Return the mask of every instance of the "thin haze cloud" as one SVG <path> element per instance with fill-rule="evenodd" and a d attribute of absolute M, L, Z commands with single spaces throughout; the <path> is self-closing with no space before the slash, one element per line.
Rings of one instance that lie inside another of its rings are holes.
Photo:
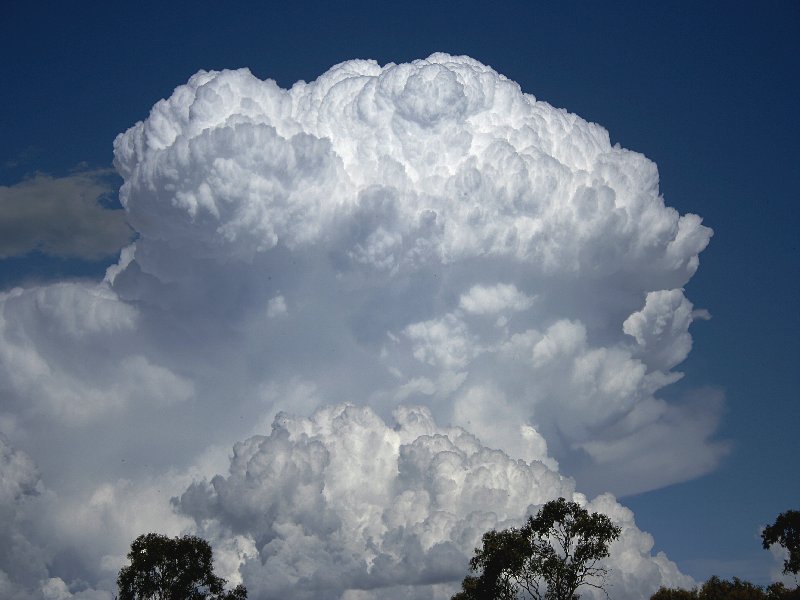
<path fill-rule="evenodd" d="M 21 571 L 0 553 L 0 588 L 10 597 L 109 598 L 128 543 L 142 531 L 198 531 L 213 541 L 229 580 L 243 580 L 256 597 L 445 598 L 452 593 L 483 530 L 518 522 L 543 502 L 562 494 L 610 514 L 624 529 L 613 560 L 615 597 L 640 599 L 662 585 L 691 584 L 664 555 L 651 553 L 653 541 L 611 494 L 646 491 L 702 475 L 717 466 L 727 447 L 714 439 L 723 399 L 711 391 L 674 405 L 658 394 L 682 375 L 674 370 L 691 352 L 690 323 L 706 314 L 695 309 L 683 292 L 712 234 L 699 217 L 664 206 L 655 165 L 641 154 L 611 145 L 605 129 L 523 93 L 516 84 L 471 58 L 436 54 L 410 64 L 341 63 L 314 81 L 285 90 L 246 71 L 199 72 L 115 141 L 115 167 L 124 180 L 119 199 L 137 236 L 100 284 L 68 283 L 14 290 L 0 296 L 0 391 L 9 399 L 1 419 L 4 534 L 37 558 Z"/>

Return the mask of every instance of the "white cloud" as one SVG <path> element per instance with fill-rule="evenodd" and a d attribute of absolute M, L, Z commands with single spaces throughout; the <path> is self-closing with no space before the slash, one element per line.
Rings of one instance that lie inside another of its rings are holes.
<path fill-rule="evenodd" d="M 39 473 L 32 459 L 25 453 L 10 446 L 6 440 L 0 437 L 0 537 L 3 541 L 0 551 L 0 590 L 5 598 L 25 600 L 32 597 L 30 591 L 47 572 L 47 553 L 34 542 L 26 531 L 26 521 L 30 516 L 30 508 L 42 491 Z"/>
<path fill-rule="evenodd" d="M 269 300 L 267 304 L 267 316 L 271 318 L 278 317 L 287 313 L 287 308 L 285 300 L 283 296 L 277 295 Z"/>
<path fill-rule="evenodd" d="M 192 384 L 127 346 L 134 345 L 140 315 L 132 305 L 120 302 L 112 291 L 102 284 L 94 286 L 70 283 L 61 283 L 45 287 L 27 289 L 17 288 L 0 296 L 0 334 L 5 342 L 0 345 L 0 389 L 3 393 L 5 411 L 13 407 L 17 418 L 32 417 L 54 419 L 65 424 L 84 424 L 109 411 L 116 411 L 133 402 L 156 403 L 171 403 L 187 399 L 192 393 Z"/>
<path fill-rule="evenodd" d="M 459 306 L 468 313 L 481 315 L 486 314 L 493 314 L 508 310 L 514 312 L 524 310 L 530 307 L 533 300 L 523 294 L 514 285 L 499 284 L 489 287 L 478 285 L 474 286 L 465 294 L 460 297 Z"/>
<path fill-rule="evenodd" d="M 132 232 L 126 224 L 123 211 L 106 209 L 98 201 L 114 190 L 103 178 L 109 174 L 102 171 L 86 171 L 59 178 L 40 174 L 11 186 L 0 186 L 0 259 L 25 254 L 36 249 L 47 255 L 95 260 L 114 255 L 131 239 Z"/>
<path fill-rule="evenodd" d="M 59 578 L 49 578 L 42 586 L 42 594 L 46 600 L 67 600 L 72 597 L 65 582 Z"/>
<path fill-rule="evenodd" d="M 692 342 L 688 329 L 693 319 L 697 316 L 693 311 L 693 306 L 684 296 L 681 289 L 648 292 L 644 308 L 630 315 L 623 323 L 623 331 L 636 339 L 641 356 L 651 367 L 663 370 L 670 369 L 683 361 L 691 349 Z M 701 313 L 701 318 L 706 314 Z"/>
<path fill-rule="evenodd" d="M 781 582 L 788 587 L 796 587 L 798 580 L 795 574 L 783 573 L 784 564 L 789 558 L 789 550 L 778 544 L 771 544 L 768 549 L 773 562 L 770 572 L 770 577 L 772 581 Z"/>
<path fill-rule="evenodd" d="M 0 295 L 0 431 L 35 462 L 48 491 L 26 508 L 52 526 L 53 547 L 34 544 L 36 575 L 0 574 L 3 585 L 75 594 L 113 591 L 113 574 L 135 534 L 160 528 L 176 533 L 190 521 L 172 513 L 165 493 L 179 495 L 193 478 L 206 478 L 181 499 L 181 507 L 219 544 L 225 571 L 258 589 L 301 582 L 296 597 L 329 584 L 324 565 L 334 565 L 343 598 L 366 598 L 378 586 L 387 597 L 448 597 L 479 534 L 572 487 L 554 468 L 575 476 L 582 491 L 634 493 L 701 475 L 716 467 L 726 448 L 713 440 L 723 403 L 717 391 L 700 390 L 678 403 L 662 398 L 661 390 L 682 376 L 673 370 L 691 351 L 690 324 L 703 316 L 682 294 L 712 233 L 696 215 L 680 215 L 659 195 L 657 167 L 640 154 L 611 145 L 605 129 L 523 93 L 517 85 L 473 59 L 438 54 L 410 64 L 381 66 L 371 61 L 342 62 L 315 81 L 284 90 L 245 71 L 199 72 L 115 141 L 115 164 L 124 181 L 119 197 L 137 237 L 100 283 L 65 283 L 11 290 Z M 619 583 L 633 598 L 653 582 L 678 578 L 666 558 L 650 557 L 645 537 L 637 541 L 643 577 Z M 278 410 L 309 416 L 319 407 L 345 402 L 368 408 L 329 409 L 310 419 L 280 420 L 272 436 L 252 438 Z M 397 431 L 384 424 L 400 403 L 423 404 L 431 413 L 401 412 Z M 229 477 L 210 479 L 230 445 L 248 437 L 237 446 Z M 65 557 L 69 544 L 90 550 Z M 85 506 L 103 517 L 93 526 Z M 368 565 L 384 564 L 382 580 Z M 380 486 L 357 485 L 370 475 Z"/>
<path fill-rule="evenodd" d="M 538 461 L 524 462 L 487 447 L 463 429 L 438 426 L 427 409 L 401 406 L 395 410 L 394 423 L 385 423 L 370 409 L 346 405 L 321 409 L 308 418 L 279 414 L 268 436 L 255 436 L 236 445 L 228 474 L 193 484 L 180 498 L 178 508 L 194 518 L 200 530 L 220 544 L 243 543 L 248 550 L 239 554 L 244 581 L 253 597 L 311 598 L 318 596 L 376 598 L 403 592 L 413 597 L 437 597 L 440 591 L 455 592 L 473 551 L 485 530 L 517 524 L 547 500 L 562 496 L 584 502 L 584 497 L 574 492 L 574 483 Z M 632 513 L 606 494 L 587 506 L 608 514 L 624 528 L 622 538 L 615 543 L 612 558 L 614 596 L 621 598 L 644 598 L 659 587 L 691 584 L 663 554 L 652 556 L 653 539 L 635 527 Z"/>
<path fill-rule="evenodd" d="M 475 341 L 468 338 L 468 332 L 463 322 L 453 315 L 448 315 L 440 320 L 433 320 L 410 325 L 404 330 L 404 334 L 413 343 L 413 356 L 419 361 L 448 370 L 459 369 L 465 367 L 479 350 L 476 346 Z"/>

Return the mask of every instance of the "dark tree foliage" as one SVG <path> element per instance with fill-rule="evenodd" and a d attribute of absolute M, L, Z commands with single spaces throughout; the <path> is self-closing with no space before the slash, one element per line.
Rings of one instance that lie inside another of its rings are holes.
<path fill-rule="evenodd" d="M 774 523 L 766 527 L 762 533 L 763 548 L 767 549 L 774 544 L 778 544 L 789 551 L 789 557 L 784 562 L 783 572 L 786 574 L 790 573 L 797 575 L 800 570 L 800 511 L 790 510 L 779 515 Z"/>
<path fill-rule="evenodd" d="M 662 586 L 659 590 L 650 597 L 650 600 L 698 600 L 698 594 L 696 589 L 690 590 L 675 588 L 667 588 Z"/>
<path fill-rule="evenodd" d="M 132 564 L 121 569 L 117 581 L 119 592 L 119 600 L 243 600 L 247 598 L 246 588 L 241 585 L 230 591 L 224 591 L 225 580 L 213 574 L 212 553 L 210 545 L 203 539 L 193 536 L 187 536 L 171 538 L 155 533 L 140 535 L 132 544 L 128 557 Z"/>
<path fill-rule="evenodd" d="M 702 585 L 698 594 L 698 600 L 762 600 L 766 597 L 764 591 L 759 587 L 747 581 L 734 577 L 732 581 L 724 580 L 714 576 Z"/>
<path fill-rule="evenodd" d="M 774 583 L 765 589 L 751 583 L 735 577 L 731 580 L 723 580 L 716 576 L 713 576 L 698 589 L 688 590 L 662 587 L 656 593 L 651 596 L 650 600 L 800 600 L 800 588 L 788 589 L 781 583 Z"/>
<path fill-rule="evenodd" d="M 476 554 L 470 562 L 470 570 L 481 573 L 476 576 L 467 576 L 462 583 L 462 589 L 452 600 L 515 600 L 522 596 L 540 600 L 572 600 L 578 598 L 577 589 L 584 584 L 601 590 L 608 570 L 598 562 L 609 556 L 608 545 L 620 536 L 621 529 L 612 523 L 606 515 L 590 513 L 575 503 L 560 498 L 544 505 L 535 517 L 529 517 L 524 527 L 488 532 L 482 538 L 482 547 L 475 550 Z"/>
<path fill-rule="evenodd" d="M 800 600 L 800 586 L 793 589 L 786 588 L 783 583 L 778 582 L 772 584 L 766 588 L 766 596 L 767 600 Z"/>

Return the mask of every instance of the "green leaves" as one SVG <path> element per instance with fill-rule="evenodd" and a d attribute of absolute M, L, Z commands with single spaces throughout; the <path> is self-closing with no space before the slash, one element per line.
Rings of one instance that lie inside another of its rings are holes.
<path fill-rule="evenodd" d="M 730 581 L 713 576 L 698 589 L 684 590 L 661 587 L 649 600 L 800 600 L 800 586 L 794 589 L 786 588 L 783 583 L 777 582 L 763 588 L 735 577 Z M 763 530 L 761 535 L 763 548 L 768 550 L 773 544 L 778 544 L 789 551 L 789 557 L 784 562 L 783 572 L 797 574 L 800 569 L 800 511 L 789 510 L 779 515 L 774 523 Z"/>
<path fill-rule="evenodd" d="M 213 574 L 212 550 L 206 540 L 193 536 L 187 536 L 171 538 L 155 533 L 147 533 L 135 539 L 127 556 L 131 564 L 121 569 L 117 581 L 119 592 L 119 600 L 244 600 L 247 596 L 246 588 L 240 585 L 230 592 L 224 592 L 225 580 Z"/>
<path fill-rule="evenodd" d="M 735 577 L 731 580 L 721 579 L 717 576 L 713 576 L 700 587 L 690 590 L 662 587 L 650 597 L 650 600 L 800 600 L 800 588 L 794 589 L 788 589 L 781 583 L 774 583 L 764 588 Z"/>
<path fill-rule="evenodd" d="M 789 551 L 789 556 L 784 562 L 784 574 L 792 573 L 796 575 L 800 572 L 800 511 L 790 510 L 779 515 L 774 523 L 763 530 L 762 535 L 763 548 L 767 549 L 772 545 L 777 543 Z"/>
<path fill-rule="evenodd" d="M 462 590 L 453 600 L 514 600 L 522 594 L 537 600 L 572 600 L 580 585 L 588 585 L 602 589 L 602 583 L 608 571 L 597 562 L 609 556 L 608 545 L 620 535 L 621 531 L 607 516 L 596 513 L 591 514 L 576 503 L 560 498 L 545 504 L 535 517 L 530 517 L 523 527 L 487 532 L 470 563 L 471 570 L 482 573 L 478 576 L 469 576 L 462 582 Z"/>

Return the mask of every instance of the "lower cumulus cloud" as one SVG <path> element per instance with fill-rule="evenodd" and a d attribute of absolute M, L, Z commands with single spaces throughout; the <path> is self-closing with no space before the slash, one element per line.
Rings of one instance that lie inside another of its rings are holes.
<path fill-rule="evenodd" d="M 714 438 L 724 401 L 718 391 L 699 388 L 677 403 L 662 395 L 691 351 L 691 323 L 709 317 L 683 294 L 713 233 L 693 214 L 682 215 L 664 204 L 655 165 L 642 155 L 611 144 L 606 130 L 522 92 L 516 84 L 472 58 L 438 54 L 400 66 L 357 60 L 338 64 L 316 80 L 284 89 L 245 70 L 198 73 L 115 141 L 115 167 L 124 180 L 119 199 L 136 237 L 100 282 L 61 282 L 0 293 L 0 432 L 4 437 L 2 476 L 3 539 L 26 544 L 33 559 L 19 575 L 2 554 L 0 584 L 11 598 L 110 598 L 130 540 L 144 531 L 199 532 L 212 540 L 226 578 L 246 583 L 253 598 L 446 598 L 462 578 L 472 549 L 487 529 L 515 524 L 548 499 L 566 496 L 612 516 L 625 530 L 612 556 L 614 596 L 641 598 L 660 586 L 690 583 L 664 555 L 652 555 L 652 540 L 614 498 L 701 476 L 717 466 L 727 446 Z"/>
<path fill-rule="evenodd" d="M 317 410 L 309 419 L 279 413 L 268 436 L 254 436 L 236 445 L 227 475 L 192 484 L 175 503 L 179 511 L 194 518 L 198 529 L 227 553 L 234 576 L 241 572 L 255 598 L 450 598 L 466 570 L 469 558 L 486 530 L 515 526 L 549 499 L 564 496 L 608 515 L 624 529 L 620 540 L 613 544 L 610 565 L 614 573 L 610 581 L 615 597 L 644 597 L 661 584 L 686 585 L 693 582 L 662 554 L 651 556 L 653 539 L 636 528 L 632 514 L 607 493 L 588 503 L 572 481 L 538 461 L 513 460 L 504 452 L 484 446 L 475 436 L 460 428 L 438 426 L 426 408 L 399 406 L 387 424 L 370 409 L 346 404 Z"/>

